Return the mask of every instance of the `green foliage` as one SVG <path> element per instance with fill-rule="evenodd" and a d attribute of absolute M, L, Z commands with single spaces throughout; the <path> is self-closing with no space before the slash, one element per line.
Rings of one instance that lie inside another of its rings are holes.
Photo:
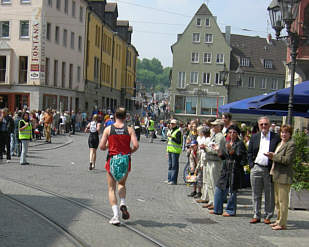
<path fill-rule="evenodd" d="M 137 64 L 137 81 L 143 83 L 145 87 L 149 90 L 151 88 L 155 90 L 155 91 L 159 91 L 164 92 L 170 85 L 169 77 L 171 68 L 169 67 L 163 68 L 163 67 L 160 61 L 156 58 L 152 58 L 151 60 L 146 58 L 142 59 L 142 60 L 138 59 Z"/>
<path fill-rule="evenodd" d="M 307 138 L 308 138 L 303 132 L 299 132 L 295 134 L 293 138 L 296 145 L 296 155 L 293 168 L 294 170 L 294 174 L 292 187 L 297 191 L 305 189 L 309 190 L 309 168 L 308 159 L 309 149 L 307 145 Z"/>

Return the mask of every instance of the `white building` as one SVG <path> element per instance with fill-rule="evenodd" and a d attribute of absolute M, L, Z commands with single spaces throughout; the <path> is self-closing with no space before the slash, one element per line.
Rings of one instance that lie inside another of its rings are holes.
<path fill-rule="evenodd" d="M 26 106 L 31 109 L 42 109 L 49 107 L 60 110 L 69 110 L 78 109 L 83 105 L 84 91 L 84 59 L 85 19 L 87 3 L 83 0 L 0 0 L 0 108 L 5 106 L 12 110 L 16 108 L 22 108 Z"/>

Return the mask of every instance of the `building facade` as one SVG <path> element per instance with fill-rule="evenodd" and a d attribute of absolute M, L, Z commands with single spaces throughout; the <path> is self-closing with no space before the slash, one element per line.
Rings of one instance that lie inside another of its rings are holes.
<path fill-rule="evenodd" d="M 172 45 L 173 61 L 173 65 L 171 77 L 170 98 L 171 111 L 178 117 L 188 117 L 199 116 L 212 117 L 216 116 L 218 106 L 227 103 L 227 91 L 220 77 L 220 73 L 224 68 L 224 66 L 230 67 L 230 57 L 231 49 L 226 41 L 217 24 L 216 19 L 209 10 L 205 4 L 202 5 L 190 22 L 182 34 L 179 34 L 176 43 Z"/>
<path fill-rule="evenodd" d="M 115 109 L 121 105 L 132 111 L 133 103 L 132 96 L 134 96 L 135 88 L 134 84 L 136 80 L 136 65 L 138 53 L 134 46 L 131 43 L 131 37 L 133 30 L 128 21 L 118 20 L 118 8 L 116 3 L 108 3 L 104 1 L 88 1 L 90 7 L 87 11 L 87 20 L 86 24 L 88 45 L 86 49 L 85 72 L 85 110 L 90 111 L 96 108 L 105 109 Z"/>
<path fill-rule="evenodd" d="M 202 4 L 182 35 L 178 35 L 177 43 L 172 46 L 173 58 L 173 67 L 170 92 L 171 110 L 175 116 L 182 118 L 203 117 L 216 117 L 218 113 L 217 110 L 220 105 L 280 89 L 284 87 L 285 73 L 285 59 L 286 55 L 284 41 L 274 41 L 269 35 L 267 39 L 258 37 L 231 34 L 231 27 L 227 26 L 224 34 L 222 33 L 217 24 L 216 19 L 211 13 L 205 4 Z M 252 121 L 256 120 L 256 116 L 252 115 L 236 115 L 233 119 L 240 120 L 248 120 Z M 273 120 L 279 120 L 280 118 L 274 116 Z M 223 71 L 228 76 L 223 76 Z"/>
<path fill-rule="evenodd" d="M 108 109 L 114 109 L 120 105 L 132 109 L 135 91 L 137 51 L 131 43 L 131 37 L 133 30 L 128 21 L 118 21 L 118 8 L 116 3 L 108 3 L 104 0 L 7 0 L 0 2 L 0 108 L 7 107 L 12 111 L 18 108 L 39 109 L 52 108 L 61 111 L 81 110 L 91 112 L 93 108 Z"/>
<path fill-rule="evenodd" d="M 299 43 L 299 47 L 297 51 L 297 57 L 295 78 L 294 83 L 295 85 L 304 81 L 309 81 L 309 0 L 301 0 L 299 7 L 298 15 L 296 21 L 292 25 L 292 31 L 296 32 L 301 38 Z M 287 54 L 286 61 L 287 59 L 286 76 L 286 83 L 285 87 L 290 87 L 291 79 L 291 66 L 290 68 L 291 61 L 290 52 L 290 48 L 287 48 Z M 305 128 L 309 128 L 309 120 L 304 118 L 298 117 L 294 117 L 294 128 L 301 130 Z"/>
<path fill-rule="evenodd" d="M 85 1 L 81 0 L 48 1 L 34 0 L 18 1 L 20 0 L 0 1 L 0 24 L 1 28 L 0 43 L 0 95 L 2 103 L 0 107 L 7 106 L 12 112 L 16 108 L 21 109 L 25 107 L 33 109 L 42 109 L 49 107 L 60 110 L 67 110 L 78 109 L 82 103 L 84 88 L 83 72 L 85 29 L 85 14 L 87 6 Z"/>

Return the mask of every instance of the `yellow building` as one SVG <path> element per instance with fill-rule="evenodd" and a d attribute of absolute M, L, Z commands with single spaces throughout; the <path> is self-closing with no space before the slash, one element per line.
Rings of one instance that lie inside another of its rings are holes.
<path fill-rule="evenodd" d="M 116 3 L 108 3 L 104 0 L 100 1 L 88 1 L 90 7 L 87 11 L 86 30 L 87 39 L 85 66 L 85 105 L 86 111 L 90 112 L 95 108 L 106 110 L 109 109 L 115 109 L 119 106 L 123 106 L 130 110 L 133 110 L 132 98 L 134 94 L 136 75 L 136 62 L 138 54 L 137 51 L 131 43 L 132 27 L 130 27 L 128 21 L 118 21 L 118 11 Z"/>

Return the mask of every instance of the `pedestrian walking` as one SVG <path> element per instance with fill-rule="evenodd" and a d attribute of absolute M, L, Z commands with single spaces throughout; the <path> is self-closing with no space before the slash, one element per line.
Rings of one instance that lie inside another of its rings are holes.
<path fill-rule="evenodd" d="M 153 143 L 153 141 L 155 133 L 155 123 L 151 116 L 149 116 L 148 119 L 149 120 L 148 131 L 150 137 L 150 141 L 148 142 Z"/>
<path fill-rule="evenodd" d="M 118 182 L 118 193 L 120 201 L 120 210 L 122 213 L 122 219 L 127 220 L 130 216 L 125 202 L 126 196 L 126 181 L 131 168 L 131 154 L 135 152 L 138 149 L 139 145 L 133 128 L 126 125 L 126 112 L 125 108 L 117 108 L 115 115 L 115 123 L 105 128 L 100 143 L 100 149 L 104 150 L 108 149 L 107 161 L 105 167 L 107 171 L 108 193 L 110 205 L 112 206 L 113 216 L 109 222 L 111 224 L 116 225 L 120 225 L 116 191 L 116 185 Z"/>
<path fill-rule="evenodd" d="M 267 224 L 271 224 L 270 220 L 273 215 L 274 211 L 274 186 L 271 177 L 270 173 L 272 162 L 264 153 L 271 152 L 275 152 L 277 146 L 280 141 L 280 137 L 276 134 L 269 131 L 270 126 L 270 122 L 268 117 L 262 116 L 258 121 L 259 132 L 251 137 L 248 149 L 248 159 L 249 165 L 251 169 L 250 175 L 250 179 L 252 188 L 252 198 L 254 213 L 253 217 L 250 222 L 252 224 L 260 222 L 261 216 L 261 210 L 262 194 L 264 189 L 265 212 L 264 223 Z"/>
<path fill-rule="evenodd" d="M 29 114 L 28 112 L 24 112 L 22 116 L 22 118 L 19 122 L 19 127 L 18 125 L 19 133 L 19 138 L 20 140 L 22 145 L 22 149 L 20 159 L 20 165 L 29 165 L 29 164 L 26 159 L 26 157 L 28 150 L 28 146 L 29 142 L 32 138 L 32 126 L 29 118 Z"/>
<path fill-rule="evenodd" d="M 171 185 L 176 185 L 177 183 L 178 176 L 179 170 L 179 160 L 180 154 L 182 150 L 182 134 L 180 129 L 177 125 L 177 121 L 176 119 L 172 119 L 170 123 L 171 125 L 171 129 L 172 130 L 167 133 L 168 139 L 167 147 L 168 161 L 168 184 Z"/>
<path fill-rule="evenodd" d="M 44 130 L 46 141 L 47 143 L 51 143 L 51 126 L 53 121 L 53 117 L 52 113 L 50 109 L 47 109 L 45 112 L 43 117 L 40 123 L 43 124 L 44 124 Z"/>
<path fill-rule="evenodd" d="M 101 126 L 100 122 L 99 124 L 98 121 L 98 115 L 96 114 L 94 114 L 92 120 L 87 126 L 85 129 L 85 133 L 90 132 L 88 139 L 88 144 L 90 151 L 90 155 L 89 170 L 93 170 L 95 168 L 96 160 L 96 153 L 99 143 L 99 134 Z"/>

